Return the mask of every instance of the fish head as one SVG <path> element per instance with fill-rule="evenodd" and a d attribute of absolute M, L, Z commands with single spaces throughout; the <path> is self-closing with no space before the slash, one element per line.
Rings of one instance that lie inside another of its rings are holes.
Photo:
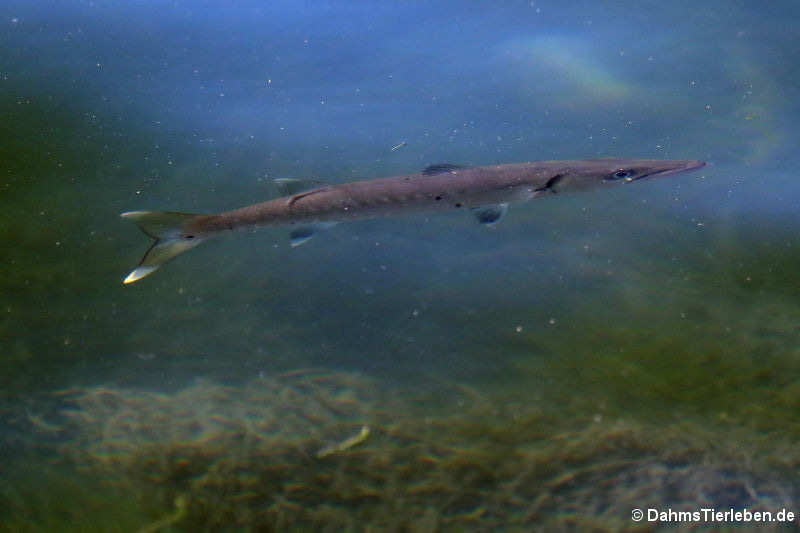
<path fill-rule="evenodd" d="M 626 184 L 645 179 L 663 177 L 694 170 L 704 167 L 707 163 L 697 160 L 658 160 L 636 159 L 599 159 L 593 160 L 566 162 L 557 174 L 558 178 L 548 188 L 555 192 L 567 192 L 591 190 L 615 185 Z"/>

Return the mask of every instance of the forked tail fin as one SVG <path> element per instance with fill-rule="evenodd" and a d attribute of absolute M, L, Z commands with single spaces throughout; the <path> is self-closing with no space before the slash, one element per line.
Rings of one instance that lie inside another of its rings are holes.
<path fill-rule="evenodd" d="M 123 284 L 129 284 L 135 282 L 152 273 L 165 263 L 184 252 L 196 246 L 205 240 L 205 237 L 185 231 L 189 222 L 203 215 L 171 212 L 131 211 L 120 214 L 122 217 L 131 220 L 136 223 L 143 232 L 155 240 L 142 259 L 139 265 L 124 279 Z"/>

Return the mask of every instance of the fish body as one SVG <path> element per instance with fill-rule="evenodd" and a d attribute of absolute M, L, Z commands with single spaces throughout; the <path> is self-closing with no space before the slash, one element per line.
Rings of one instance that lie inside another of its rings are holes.
<path fill-rule="evenodd" d="M 480 223 L 493 224 L 502 217 L 508 204 L 556 194 L 598 189 L 648 178 L 670 175 L 703 167 L 705 162 L 693 160 L 596 159 L 575 161 L 545 161 L 477 167 L 463 167 L 447 164 L 431 165 L 419 173 L 333 185 L 326 185 L 215 215 L 200 215 L 165 212 L 135 211 L 123 213 L 122 217 L 134 220 L 146 234 L 156 239 L 138 267 L 123 281 L 127 284 L 134 282 L 149 274 L 174 257 L 210 238 L 230 231 L 272 225 L 289 225 L 294 227 L 292 234 L 293 242 L 304 242 L 312 235 L 314 226 L 373 217 L 453 210 L 472 210 Z"/>

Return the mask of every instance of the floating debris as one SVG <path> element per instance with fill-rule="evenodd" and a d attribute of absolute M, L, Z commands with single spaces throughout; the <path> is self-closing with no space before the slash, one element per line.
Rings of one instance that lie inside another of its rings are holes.
<path fill-rule="evenodd" d="M 365 441 L 370 433 L 369 427 L 365 425 L 366 426 L 362 426 L 359 433 L 340 442 L 334 443 L 326 446 L 316 453 L 317 458 L 323 458 L 330 455 L 344 451 L 357 445 Z"/>
<path fill-rule="evenodd" d="M 186 495 L 180 495 L 174 499 L 175 511 L 169 515 L 153 523 L 148 525 L 137 531 L 137 533 L 155 533 L 160 530 L 170 526 L 182 520 L 187 515 L 187 511 L 189 500 Z"/>

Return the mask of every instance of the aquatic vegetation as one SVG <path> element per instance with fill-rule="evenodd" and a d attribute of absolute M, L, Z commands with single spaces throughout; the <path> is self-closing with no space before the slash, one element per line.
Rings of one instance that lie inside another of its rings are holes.
<path fill-rule="evenodd" d="M 356 374 L 303 371 L 272 378 L 257 378 L 235 387 L 203 381 L 170 393 L 98 387 L 68 392 L 75 407 L 66 413 L 65 429 L 72 435 L 62 450 L 88 473 L 127 481 L 130 488 L 145 491 L 162 502 L 163 513 L 141 523 L 141 532 L 169 527 L 170 531 L 526 531 L 532 528 L 554 531 L 645 531 L 628 518 L 631 508 L 668 505 L 675 509 L 695 509 L 698 504 L 744 506 L 757 510 L 788 507 L 793 495 L 790 485 L 755 456 L 756 444 L 738 435 L 722 443 L 713 431 L 693 422 L 659 426 L 626 418 L 576 419 L 550 405 L 531 405 L 529 396 L 518 392 L 489 397 L 462 385 L 446 383 L 410 394 Z"/>
<path fill-rule="evenodd" d="M 149 498 L 149 487 L 137 486 L 128 479 L 120 479 L 106 473 L 100 478 L 89 472 L 76 472 L 74 468 L 35 456 L 21 457 L 17 455 L 13 462 L 7 461 L 3 466 L 3 483 L 0 487 L 0 532 L 5 533 L 130 533 L 135 532 L 140 525 L 159 513 L 161 503 Z"/>

